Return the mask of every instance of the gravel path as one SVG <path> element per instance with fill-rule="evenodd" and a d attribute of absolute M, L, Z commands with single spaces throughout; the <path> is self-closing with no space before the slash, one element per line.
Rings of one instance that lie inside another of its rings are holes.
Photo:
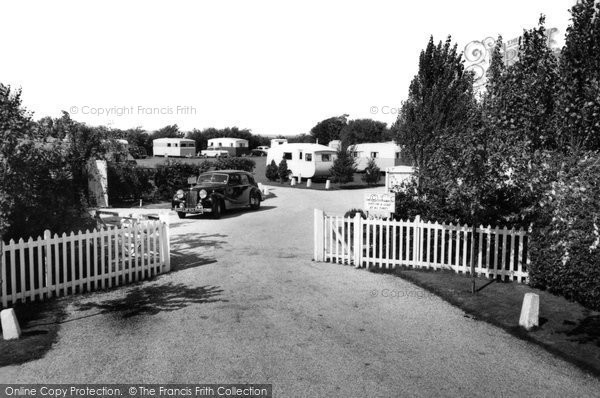
<path fill-rule="evenodd" d="M 0 382 L 106 382 L 272 383 L 276 397 L 516 396 L 600 396 L 600 381 L 536 346 L 513 337 L 496 327 L 465 317 L 464 313 L 401 279 L 335 264 L 312 262 L 312 231 L 314 207 L 337 213 L 361 206 L 365 190 L 324 192 L 276 187 L 259 212 L 234 212 L 219 220 L 192 218 L 181 220 L 172 215 L 172 253 L 176 270 L 153 281 L 111 291 L 68 299 L 69 322 L 62 323 L 58 342 L 42 360 L 0 369 Z M 400 292 L 396 298 L 381 297 L 385 289 Z"/>

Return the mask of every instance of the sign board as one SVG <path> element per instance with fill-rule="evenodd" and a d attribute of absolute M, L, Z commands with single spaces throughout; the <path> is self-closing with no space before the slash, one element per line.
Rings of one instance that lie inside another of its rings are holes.
<path fill-rule="evenodd" d="M 389 216 L 390 214 L 395 212 L 395 194 L 385 193 L 370 193 L 366 194 L 365 193 L 364 210 L 371 215 L 380 215 Z"/>

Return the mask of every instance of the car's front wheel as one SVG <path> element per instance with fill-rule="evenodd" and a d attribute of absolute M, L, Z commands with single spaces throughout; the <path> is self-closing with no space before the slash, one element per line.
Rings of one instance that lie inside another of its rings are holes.
<path fill-rule="evenodd" d="M 250 194 L 250 208 L 253 209 L 257 209 L 260 207 L 261 199 L 260 194 L 256 191 L 255 191 Z"/>
<path fill-rule="evenodd" d="M 217 199 L 215 199 L 214 201 L 213 199 L 212 212 L 212 218 L 214 219 L 218 219 L 221 217 L 223 210 L 223 205 L 221 200 Z"/>
<path fill-rule="evenodd" d="M 185 218 L 186 217 L 186 213 L 184 212 L 177 212 L 178 217 L 181 219 Z"/>

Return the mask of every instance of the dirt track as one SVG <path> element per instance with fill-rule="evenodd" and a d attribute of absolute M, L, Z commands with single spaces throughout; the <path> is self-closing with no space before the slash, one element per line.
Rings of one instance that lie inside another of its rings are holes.
<path fill-rule="evenodd" d="M 69 322 L 62 324 L 58 342 L 42 360 L 0 369 L 0 382 L 107 382 L 272 383 L 276 397 L 458 396 L 600 396 L 600 382 L 536 346 L 517 339 L 492 326 L 466 317 L 461 311 L 398 278 L 334 264 L 312 262 L 312 217 L 315 206 L 338 214 L 362 204 L 364 191 L 309 191 L 278 187 L 258 212 L 232 212 L 219 221 L 199 217 L 180 220 L 172 215 L 172 245 L 174 272 L 142 284 L 68 300 Z M 383 292 L 395 291 L 399 297 L 382 297 Z"/>

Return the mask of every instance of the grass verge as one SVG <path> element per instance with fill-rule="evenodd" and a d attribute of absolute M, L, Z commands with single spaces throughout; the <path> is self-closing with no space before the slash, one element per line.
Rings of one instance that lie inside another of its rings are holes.
<path fill-rule="evenodd" d="M 22 335 L 20 339 L 14 340 L 6 340 L 2 339 L 0 342 L 0 367 L 19 364 L 41 358 L 51 349 L 52 345 L 56 342 L 61 323 L 65 316 L 64 307 L 65 304 L 60 300 L 48 300 L 50 301 L 39 303 L 40 302 L 14 305 L 14 309 L 22 331 Z"/>
<path fill-rule="evenodd" d="M 421 287 L 437 295 L 454 306 L 458 307 L 476 319 L 485 321 L 502 328 L 512 335 L 539 345 L 556 355 L 574 364 L 595 376 L 600 376 L 600 313 L 586 308 L 579 304 L 547 292 L 535 289 L 523 284 L 498 282 L 491 283 L 475 294 L 471 294 L 471 278 L 448 271 L 430 271 L 399 268 L 390 272 Z M 540 299 L 540 326 L 528 331 L 518 325 L 524 293 L 537 293 Z M 482 288 L 490 280 L 476 277 L 476 288 Z"/>

